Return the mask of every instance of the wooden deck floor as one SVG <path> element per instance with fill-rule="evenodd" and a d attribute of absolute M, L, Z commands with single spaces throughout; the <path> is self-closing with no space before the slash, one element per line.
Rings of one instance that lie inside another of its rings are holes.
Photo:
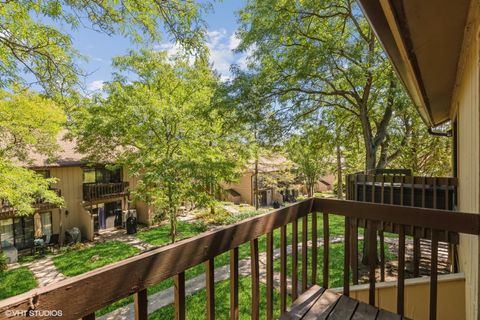
<path fill-rule="evenodd" d="M 353 320 L 399 320 L 404 319 L 399 315 L 383 310 L 381 310 L 370 305 L 366 304 L 315 285 L 308 290 L 296 299 L 291 308 L 290 312 L 284 315 L 281 319 L 305 319 L 314 320 L 312 319 L 344 320 L 348 319 Z"/>

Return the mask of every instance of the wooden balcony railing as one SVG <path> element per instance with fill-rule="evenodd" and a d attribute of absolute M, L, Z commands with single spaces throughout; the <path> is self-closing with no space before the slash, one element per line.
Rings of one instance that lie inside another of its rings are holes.
<path fill-rule="evenodd" d="M 0 200 L 0 218 L 4 218 L 9 217 L 14 215 L 16 210 L 15 209 L 8 201 L 4 200 Z M 49 203 L 44 199 L 42 198 L 36 198 L 32 205 L 35 209 L 39 210 L 55 208 L 57 207 L 57 205 Z M 59 189 L 50 189 L 53 191 L 59 196 L 61 196 L 61 190 Z"/>
<path fill-rule="evenodd" d="M 453 210 L 455 206 L 457 181 L 457 178 L 449 177 L 436 177 L 414 176 L 390 174 L 373 175 L 371 174 L 351 174 L 347 176 L 347 199 L 359 201 L 394 204 L 427 208 Z"/>
<path fill-rule="evenodd" d="M 128 182 L 120 182 L 116 183 L 83 183 L 83 201 L 92 201 L 109 198 L 121 196 L 127 194 L 127 191 L 129 184 Z"/>
<path fill-rule="evenodd" d="M 367 174 L 359 173 L 347 175 L 346 181 L 347 185 L 346 196 L 347 200 L 352 200 L 365 202 L 369 202 L 437 209 L 455 210 L 456 204 L 458 180 L 453 177 L 436 177 L 412 176 L 410 170 L 402 169 L 387 169 L 383 170 L 376 170 L 375 174 Z M 418 229 L 406 230 L 406 234 L 414 237 L 413 246 L 413 273 L 416 278 L 421 274 L 420 266 L 422 258 L 421 255 L 421 247 L 426 245 L 429 242 L 421 239 L 430 239 L 429 235 L 425 234 L 426 230 Z M 452 270 L 456 270 L 456 262 L 454 258 L 456 249 L 454 245 L 458 244 L 458 235 L 450 235 L 448 239 L 441 239 L 440 247 L 442 251 L 448 252 L 448 264 Z M 391 232 L 396 226 L 389 224 L 381 224 L 378 228 L 380 243 L 380 252 L 384 252 L 384 232 Z M 361 226 L 365 226 L 365 222 L 361 220 L 359 222 Z M 384 260 L 381 259 L 382 270 L 384 267 Z M 354 284 L 358 283 L 354 273 Z"/>
<path fill-rule="evenodd" d="M 185 270 L 200 264 L 205 264 L 206 292 L 205 313 L 208 319 L 215 319 L 215 301 L 214 259 L 221 254 L 230 251 L 230 319 L 239 319 L 239 246 L 249 242 L 251 255 L 251 314 L 253 319 L 258 319 L 260 310 L 259 249 L 259 237 L 266 234 L 266 319 L 273 319 L 274 311 L 287 312 L 287 277 L 292 279 L 292 300 L 313 285 L 319 283 L 328 289 L 330 277 L 329 270 L 330 246 L 329 219 L 332 214 L 345 217 L 344 231 L 343 294 L 348 296 L 350 292 L 350 248 L 353 244 L 350 235 L 358 232 L 358 220 L 363 219 L 367 225 L 369 268 L 369 303 L 374 305 L 376 280 L 375 276 L 377 247 L 376 226 L 381 223 L 391 223 L 398 226 L 399 242 L 397 314 L 403 315 L 404 311 L 405 273 L 405 233 L 411 227 L 428 229 L 432 240 L 430 298 L 430 319 L 436 319 L 437 283 L 437 243 L 443 233 L 461 233 L 479 235 L 480 227 L 480 215 L 461 213 L 454 214 L 441 210 L 415 208 L 358 202 L 316 198 L 303 201 L 287 207 L 181 241 L 174 244 L 158 248 L 78 276 L 4 300 L 0 302 L 0 315 L 7 311 L 37 309 L 42 310 L 62 310 L 64 319 L 95 319 L 95 311 L 130 295 L 134 295 L 135 319 L 148 319 L 147 288 L 169 278 L 174 278 L 174 302 L 177 320 L 186 318 Z M 274 304 L 274 231 L 280 229 L 280 305 Z M 292 275 L 287 275 L 287 227 L 290 223 L 292 227 Z M 317 257 L 320 234 L 323 239 L 324 255 L 320 262 Z M 309 247 L 309 241 L 311 249 L 298 251 L 297 244 L 301 243 L 303 248 Z M 323 270 L 321 278 L 317 279 L 318 270 Z M 302 225 L 300 238 L 298 225 L 301 220 Z M 301 258 L 301 270 L 297 269 Z M 417 301 L 423 305 L 426 301 Z"/>

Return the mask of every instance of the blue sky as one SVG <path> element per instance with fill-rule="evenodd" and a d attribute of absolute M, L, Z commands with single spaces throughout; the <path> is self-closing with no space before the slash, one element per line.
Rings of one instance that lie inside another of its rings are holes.
<path fill-rule="evenodd" d="M 111 63 L 111 57 L 125 54 L 131 49 L 136 48 L 128 39 L 120 36 L 110 36 L 87 29 L 82 28 L 72 34 L 74 47 L 83 55 L 88 58 L 88 62 L 82 62 L 81 66 L 88 74 L 84 82 L 86 88 L 90 91 L 94 91 L 100 89 L 104 81 L 110 81 L 112 72 Z M 208 29 L 208 45 L 210 49 L 212 62 L 215 68 L 224 79 L 229 77 L 229 66 L 234 63 L 244 65 L 245 63 L 245 55 L 235 54 L 231 51 L 238 45 L 238 40 L 235 36 L 235 31 L 238 25 L 238 19 L 235 13 L 244 5 L 244 1 L 240 0 L 226 0 L 213 3 L 213 10 L 204 17 L 207 23 Z M 174 51 L 175 46 L 166 39 L 159 47 L 158 49 Z"/>

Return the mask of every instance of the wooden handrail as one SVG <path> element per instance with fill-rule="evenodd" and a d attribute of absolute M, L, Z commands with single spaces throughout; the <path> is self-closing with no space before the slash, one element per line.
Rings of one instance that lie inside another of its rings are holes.
<path fill-rule="evenodd" d="M 346 200 L 342 200 L 315 198 L 312 210 L 318 212 L 326 212 L 332 214 L 346 216 L 354 218 L 365 219 L 406 225 L 411 226 L 428 228 L 446 231 L 476 235 L 480 235 L 480 214 L 476 214 L 446 211 L 446 210 L 430 209 L 392 205 L 361 202 Z"/>
<path fill-rule="evenodd" d="M 100 199 L 124 194 L 129 186 L 129 182 L 124 181 L 120 182 L 104 183 L 83 183 L 83 197 L 84 201 L 91 201 Z"/>
<path fill-rule="evenodd" d="M 272 260 L 273 231 L 281 229 L 280 255 L 281 259 L 281 312 L 286 310 L 286 225 L 302 219 L 301 242 L 304 249 L 307 244 L 307 235 L 309 231 L 306 227 L 307 215 L 313 212 L 321 212 L 323 216 L 324 257 L 323 262 L 324 287 L 328 287 L 328 280 L 329 242 L 328 216 L 332 214 L 345 216 L 345 235 L 359 233 L 351 228 L 355 219 L 366 219 L 370 227 L 382 221 L 397 223 L 403 226 L 418 226 L 432 229 L 434 244 L 436 244 L 438 231 L 450 231 L 478 235 L 480 231 L 479 215 L 464 213 L 453 213 L 440 210 L 435 210 L 316 198 L 307 200 L 212 231 L 137 255 L 127 259 L 45 287 L 36 289 L 0 302 L 0 315 L 7 310 L 28 310 L 34 305 L 36 309 L 47 310 L 62 310 L 65 319 L 94 318 L 94 312 L 124 297 L 135 295 L 135 308 L 139 319 L 145 319 L 147 303 L 146 289 L 151 286 L 173 276 L 177 285 L 175 295 L 175 305 L 179 308 L 185 308 L 185 270 L 206 262 L 207 297 L 209 314 L 213 316 L 212 312 L 215 302 L 212 292 L 214 279 L 213 262 L 216 256 L 229 251 L 231 255 L 230 266 L 234 278 L 231 283 L 238 286 L 238 247 L 250 241 L 252 256 L 253 294 L 258 297 L 258 238 L 263 235 L 271 235 L 266 239 L 271 243 L 267 246 L 268 256 Z M 302 260 L 302 284 L 301 293 L 308 289 L 307 281 L 311 284 L 316 284 L 316 274 L 307 279 L 307 250 L 302 250 L 302 255 L 295 257 Z M 372 250 L 376 250 L 376 237 L 374 232 L 369 232 L 370 271 L 375 270 L 375 256 Z M 231 288 L 232 317 L 238 317 L 238 288 Z M 349 294 L 349 260 L 344 263 L 344 286 L 345 294 Z M 370 275 L 370 302 L 375 302 L 375 278 Z M 268 314 L 273 315 L 271 297 L 272 279 L 267 280 L 270 285 Z M 399 305 L 399 313 L 403 312 L 403 286 L 399 286 L 400 290 Z M 432 294 L 431 305 L 435 306 L 436 296 L 436 281 L 431 286 Z M 185 310 L 176 310 L 177 318 L 184 318 Z M 272 263 L 269 259 L 269 268 L 268 277 L 273 277 Z M 345 251 L 356 243 L 346 240 Z M 252 309 L 257 316 L 258 305 L 253 302 Z M 432 251 L 432 262 L 436 262 L 436 257 Z M 316 243 L 312 243 L 312 250 L 316 249 Z M 316 218 L 312 220 L 312 225 L 316 225 Z M 398 279 L 403 281 L 403 275 Z"/>

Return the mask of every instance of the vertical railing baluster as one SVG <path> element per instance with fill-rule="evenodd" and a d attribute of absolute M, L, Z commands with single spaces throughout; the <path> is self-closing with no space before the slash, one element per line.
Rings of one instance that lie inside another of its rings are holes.
<path fill-rule="evenodd" d="M 347 296 L 349 296 L 350 291 L 350 287 L 349 283 L 350 279 L 350 250 L 351 252 L 350 243 L 350 239 L 351 241 L 350 234 L 351 226 L 350 219 L 349 217 L 345 217 L 345 228 L 344 255 L 344 269 L 343 290 L 343 294 Z"/>
<path fill-rule="evenodd" d="M 376 275 L 375 275 L 377 255 L 376 232 L 377 228 L 376 227 L 376 222 L 371 220 L 367 220 L 368 242 L 368 253 L 369 275 L 369 304 L 373 306 L 375 303 L 375 289 Z"/>
<path fill-rule="evenodd" d="M 365 202 L 367 201 L 366 196 L 367 192 L 366 194 L 366 189 L 367 175 L 362 175 L 363 179 L 363 190 L 362 190 L 363 192 L 362 197 L 363 197 L 362 201 Z"/>
<path fill-rule="evenodd" d="M 323 213 L 323 237 L 324 243 L 323 264 L 323 286 L 324 288 L 328 288 L 329 284 L 329 216 L 327 213 Z"/>
<path fill-rule="evenodd" d="M 239 257 L 239 251 L 238 246 L 230 251 L 230 319 L 237 320 L 239 319 L 239 309 L 238 305 L 239 297 L 238 289 L 239 285 L 239 267 L 238 263 Z"/>
<path fill-rule="evenodd" d="M 274 271 L 273 262 L 273 254 L 274 246 L 273 244 L 274 240 L 273 231 L 267 234 L 266 245 L 266 289 L 267 311 L 266 309 L 267 316 L 267 320 L 271 320 L 274 316 L 273 311 L 273 275 Z"/>
<path fill-rule="evenodd" d="M 405 225 L 399 225 L 399 236 L 398 259 L 398 279 L 397 292 L 397 313 L 403 316 L 404 314 L 404 292 L 405 270 Z"/>
<path fill-rule="evenodd" d="M 436 209 L 437 207 L 437 178 L 435 177 L 433 177 L 433 208 Z"/>
<path fill-rule="evenodd" d="M 383 282 L 385 281 L 385 262 L 386 264 L 385 257 L 385 249 L 384 232 L 381 228 L 378 233 L 379 233 L 380 251 L 380 281 Z M 382 228 L 384 224 L 382 222 Z"/>
<path fill-rule="evenodd" d="M 286 312 L 287 302 L 287 249 L 286 238 L 287 228 L 285 224 L 280 230 L 280 288 L 281 310 L 281 314 L 284 314 Z"/>
<path fill-rule="evenodd" d="M 251 265 L 252 292 L 251 297 L 251 320 L 259 320 L 259 312 L 260 290 L 259 267 L 259 259 L 258 238 L 250 241 Z"/>
<path fill-rule="evenodd" d="M 420 238 L 418 235 L 419 230 L 415 227 L 413 227 L 414 234 L 413 245 L 413 275 L 415 278 L 420 276 L 420 265 L 421 253 L 420 242 Z"/>
<path fill-rule="evenodd" d="M 425 202 L 426 186 L 426 177 L 424 177 L 426 176 L 422 177 L 422 197 L 421 202 L 422 208 L 425 208 Z"/>
<path fill-rule="evenodd" d="M 302 292 L 306 292 L 308 285 L 308 276 L 307 278 L 308 272 L 308 216 L 304 216 L 302 219 Z"/>
<path fill-rule="evenodd" d="M 214 259 L 210 259 L 205 262 L 205 270 L 206 278 L 205 276 L 206 284 L 206 301 L 207 299 L 206 308 L 207 320 L 215 320 L 215 291 L 214 268 Z"/>
<path fill-rule="evenodd" d="M 352 239 L 351 243 L 352 251 L 351 249 L 352 254 L 351 258 L 352 270 L 352 281 L 353 285 L 358 285 L 359 274 L 358 271 L 358 219 L 356 218 L 352 218 L 351 221 L 351 239 Z"/>
<path fill-rule="evenodd" d="M 291 290 L 292 300 L 294 301 L 297 299 L 298 295 L 298 220 L 294 219 L 292 223 L 292 243 L 291 247 L 292 269 Z"/>
<path fill-rule="evenodd" d="M 184 320 L 186 316 L 185 306 L 185 273 L 181 272 L 174 277 L 174 289 L 175 319 L 178 320 Z"/>
<path fill-rule="evenodd" d="M 137 320 L 147 320 L 148 318 L 148 300 L 147 291 L 148 290 L 144 289 L 139 291 L 134 294 L 134 319 Z"/>
<path fill-rule="evenodd" d="M 311 269 L 312 275 L 311 279 L 313 285 L 317 284 L 317 273 L 318 245 L 317 220 L 317 216 L 316 212 L 314 212 L 310 215 L 312 215 L 312 257 L 311 261 L 312 265 Z"/>
<path fill-rule="evenodd" d="M 429 320 L 436 320 L 437 306 L 437 291 L 438 269 L 437 271 L 438 265 L 438 230 L 433 230 L 432 228 L 431 233 L 431 261 L 430 292 L 430 305 Z"/>

